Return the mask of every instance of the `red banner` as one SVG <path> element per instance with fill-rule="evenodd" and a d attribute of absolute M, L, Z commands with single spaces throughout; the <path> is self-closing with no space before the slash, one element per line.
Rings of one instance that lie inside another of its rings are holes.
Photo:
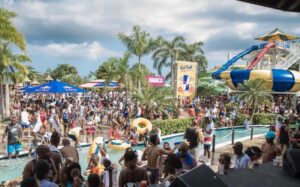
<path fill-rule="evenodd" d="M 154 87 L 163 87 L 165 83 L 164 81 L 164 77 L 162 76 L 146 76 L 147 79 L 150 85 Z"/>

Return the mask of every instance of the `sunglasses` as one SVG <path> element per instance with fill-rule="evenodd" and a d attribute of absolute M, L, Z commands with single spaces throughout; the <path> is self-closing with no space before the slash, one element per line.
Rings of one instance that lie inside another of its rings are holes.
<path fill-rule="evenodd" d="M 182 149 L 178 149 L 179 152 L 186 152 L 188 150 Z"/>

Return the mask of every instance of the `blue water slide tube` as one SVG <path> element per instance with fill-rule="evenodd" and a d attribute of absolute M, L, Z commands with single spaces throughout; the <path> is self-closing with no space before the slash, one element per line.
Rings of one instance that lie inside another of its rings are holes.
<path fill-rule="evenodd" d="M 221 79 L 220 76 L 220 75 L 222 72 L 227 70 L 230 66 L 241 58 L 250 53 L 253 51 L 258 50 L 264 48 L 264 46 L 267 44 L 265 43 L 259 45 L 255 45 L 249 48 L 235 56 L 226 63 L 219 69 L 212 74 L 212 78 L 215 79 Z"/>

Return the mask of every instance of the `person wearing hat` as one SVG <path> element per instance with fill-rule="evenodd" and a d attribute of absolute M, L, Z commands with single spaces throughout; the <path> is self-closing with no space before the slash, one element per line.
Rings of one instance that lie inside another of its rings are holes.
<path fill-rule="evenodd" d="M 265 134 L 266 142 L 261 146 L 262 154 L 263 152 L 262 159 L 262 163 L 270 162 L 278 156 L 280 155 L 280 150 L 274 142 L 276 135 L 273 131 L 270 131 Z"/>

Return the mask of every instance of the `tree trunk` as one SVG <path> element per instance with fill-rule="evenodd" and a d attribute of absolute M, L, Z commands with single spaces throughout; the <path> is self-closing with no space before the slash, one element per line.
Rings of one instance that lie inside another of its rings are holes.
<path fill-rule="evenodd" d="M 253 118 L 255 111 L 255 99 L 253 99 L 252 108 L 252 113 L 250 117 L 251 117 L 250 121 L 251 119 L 251 124 L 254 125 L 253 122 Z"/>
<path fill-rule="evenodd" d="M 4 119 L 5 113 L 5 108 L 4 97 L 4 93 L 3 86 L 4 85 L 0 84 L 0 103 L 1 107 L 0 105 L 1 111 L 0 110 L 1 114 L 1 119 Z"/>
<path fill-rule="evenodd" d="M 175 61 L 174 57 L 171 57 L 171 87 L 173 98 L 175 97 L 175 89 L 173 88 L 176 88 L 176 84 L 175 86 L 173 81 L 175 80 L 174 79 L 174 73 L 173 69 L 174 61 Z"/>
<path fill-rule="evenodd" d="M 125 82 L 126 80 L 126 98 L 125 107 L 127 105 L 128 99 L 129 83 L 128 80 L 128 73 L 126 73 L 125 78 L 126 76 L 125 80 L 126 78 Z"/>
<path fill-rule="evenodd" d="M 137 84 L 138 88 L 138 92 L 141 93 L 141 69 L 140 65 L 141 61 L 140 63 L 141 59 L 141 56 L 138 56 L 138 69 L 139 73 L 138 71 L 139 75 Z"/>
<path fill-rule="evenodd" d="M 9 85 L 7 82 L 5 85 L 5 118 L 9 118 L 10 116 L 10 102 L 9 98 L 10 100 L 9 95 Z"/>

